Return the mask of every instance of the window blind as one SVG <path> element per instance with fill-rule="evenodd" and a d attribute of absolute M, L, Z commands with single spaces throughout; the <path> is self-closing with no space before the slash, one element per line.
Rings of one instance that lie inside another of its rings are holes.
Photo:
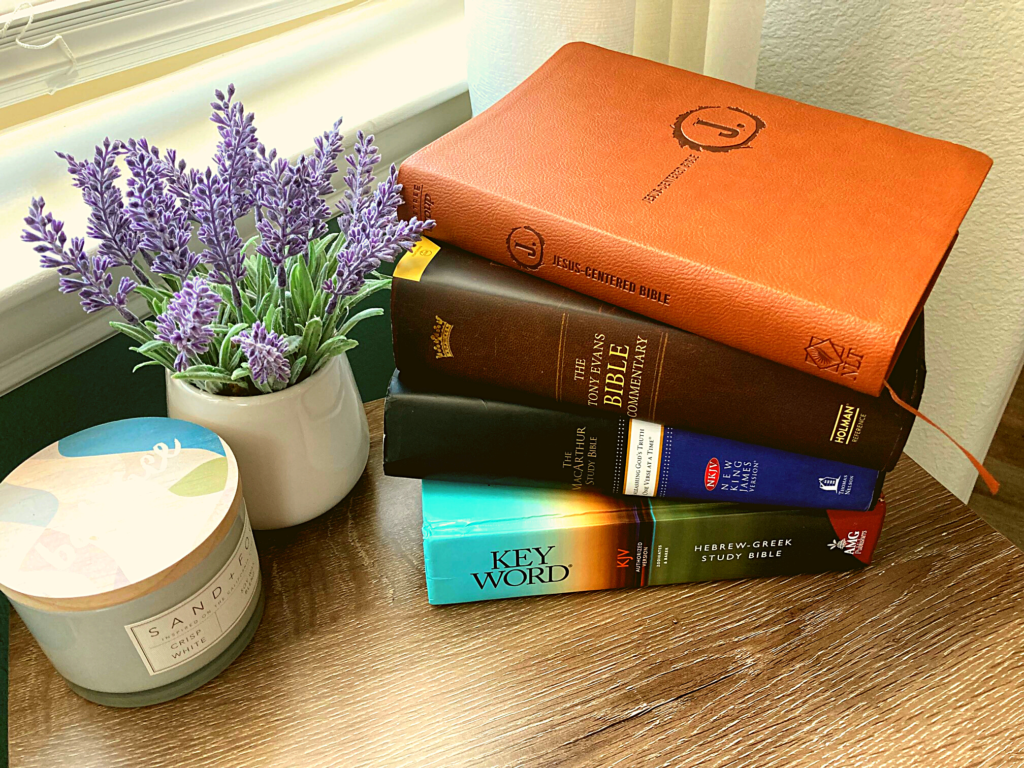
<path fill-rule="evenodd" d="M 324 11 L 358 5 L 366 0 L 0 0 L 0 108 L 79 83 Z"/>

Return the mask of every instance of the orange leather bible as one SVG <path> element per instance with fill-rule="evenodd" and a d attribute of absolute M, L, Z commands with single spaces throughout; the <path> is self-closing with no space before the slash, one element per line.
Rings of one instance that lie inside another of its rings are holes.
<path fill-rule="evenodd" d="M 973 150 L 582 43 L 567 44 L 506 98 L 407 159 L 399 171 L 406 203 L 402 214 L 437 220 L 432 237 L 666 323 L 866 393 L 878 395 L 954 241 L 958 228 L 992 163 L 986 155 Z"/>

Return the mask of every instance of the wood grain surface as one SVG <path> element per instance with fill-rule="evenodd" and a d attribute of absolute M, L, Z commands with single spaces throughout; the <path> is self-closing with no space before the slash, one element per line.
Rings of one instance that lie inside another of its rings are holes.
<path fill-rule="evenodd" d="M 380 476 L 380 402 L 368 405 L 374 445 L 365 477 L 340 507 L 303 527 L 257 536 L 267 595 L 266 615 L 252 645 L 221 677 L 178 701 L 139 710 L 109 710 L 75 697 L 56 674 L 18 619 L 12 617 L 10 739 L 12 768 L 46 767 L 279 766 L 290 768 L 341 766 L 905 766 L 1014 766 L 1024 764 L 1024 619 L 1021 606 L 1024 556 L 905 457 L 887 483 L 890 514 L 873 566 L 858 572 L 588 593 L 431 608 L 425 598 L 417 482 Z"/>

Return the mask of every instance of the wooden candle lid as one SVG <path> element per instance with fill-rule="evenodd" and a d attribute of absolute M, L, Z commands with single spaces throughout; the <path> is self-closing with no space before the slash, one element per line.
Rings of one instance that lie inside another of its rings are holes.
<path fill-rule="evenodd" d="M 0 484 L 0 589 L 15 602 L 51 611 L 90 610 L 126 603 L 172 582 L 203 560 L 228 533 L 243 502 L 235 457 L 218 435 L 203 426 L 167 418 L 136 418 L 95 426 L 60 440 L 27 459 Z"/>

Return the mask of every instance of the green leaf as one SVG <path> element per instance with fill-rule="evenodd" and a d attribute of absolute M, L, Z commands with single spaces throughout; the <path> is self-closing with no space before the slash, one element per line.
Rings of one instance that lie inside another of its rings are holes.
<path fill-rule="evenodd" d="M 290 335 L 285 338 L 287 346 L 287 354 L 290 355 L 294 353 L 298 349 L 302 339 L 302 337 L 298 335 Z"/>
<path fill-rule="evenodd" d="M 326 244 L 321 239 L 310 242 L 304 261 L 307 263 L 307 269 L 311 274 L 315 274 L 324 257 L 326 250 Z"/>
<path fill-rule="evenodd" d="M 319 346 L 321 339 L 323 325 L 319 317 L 312 317 L 305 325 L 298 351 L 299 355 L 306 357 L 310 356 Z"/>
<path fill-rule="evenodd" d="M 152 349 L 163 347 L 170 349 L 174 348 L 168 343 L 158 339 L 153 339 L 144 343 L 143 345 L 135 350 L 144 354 L 148 352 Z"/>
<path fill-rule="evenodd" d="M 237 381 L 250 375 L 251 373 L 248 363 L 244 363 L 239 367 L 235 369 L 231 375 L 231 381 Z"/>
<path fill-rule="evenodd" d="M 139 285 L 135 287 L 135 292 L 143 296 L 146 300 L 150 310 L 153 315 L 158 316 L 165 312 L 168 304 L 173 298 L 173 294 L 169 291 L 155 288 L 148 286 Z"/>
<path fill-rule="evenodd" d="M 276 304 L 270 306 L 266 313 L 263 323 L 268 330 L 275 332 L 278 330 L 275 325 L 278 315 L 278 308 Z"/>
<path fill-rule="evenodd" d="M 360 303 L 372 295 L 382 290 L 389 289 L 391 284 L 391 277 L 384 276 L 379 279 L 369 280 L 361 287 L 357 293 L 347 298 L 341 302 L 346 306 L 353 306 Z"/>
<path fill-rule="evenodd" d="M 141 326 L 137 326 L 115 321 L 111 321 L 110 326 L 116 330 L 126 335 L 141 344 L 147 343 L 153 339 L 154 335 L 147 325 Z"/>
<path fill-rule="evenodd" d="M 259 292 L 261 297 L 265 295 L 270 291 L 272 286 L 276 283 L 276 279 L 273 273 L 273 268 L 269 260 L 265 256 L 259 255 L 257 258 L 257 270 L 259 281 Z"/>
<path fill-rule="evenodd" d="M 230 305 L 233 303 L 233 299 L 230 286 L 216 283 L 209 279 L 207 283 L 210 287 L 221 299 L 224 304 Z"/>
<path fill-rule="evenodd" d="M 201 364 L 194 366 L 190 366 L 180 373 L 183 375 L 196 374 L 211 374 L 217 376 L 228 376 L 228 372 L 218 366 L 212 366 L 205 364 Z"/>
<path fill-rule="evenodd" d="M 289 385 L 292 385 L 296 383 L 301 375 L 307 360 L 307 356 L 301 356 L 293 363 L 289 380 Z"/>
<path fill-rule="evenodd" d="M 172 294 L 180 290 L 182 282 L 178 277 L 169 275 L 160 275 L 166 287 L 167 292 Z"/>
<path fill-rule="evenodd" d="M 157 363 L 173 371 L 175 368 L 175 355 L 166 353 L 153 351 L 144 354 L 144 356 Z"/>
<path fill-rule="evenodd" d="M 314 253 L 317 257 L 321 261 L 330 251 L 335 242 L 341 239 L 340 233 L 330 233 L 313 242 Z"/>
<path fill-rule="evenodd" d="M 232 338 L 249 326 L 244 323 L 237 323 L 230 328 L 226 333 L 222 341 L 219 349 L 218 362 L 220 367 L 226 370 L 232 370 L 231 359 L 235 356 L 231 353 L 237 350 L 240 354 L 240 349 L 231 343 Z"/>
<path fill-rule="evenodd" d="M 242 254 L 248 254 L 249 249 L 260 239 L 260 235 L 256 234 L 247 240 L 242 249 Z"/>
<path fill-rule="evenodd" d="M 241 309 L 242 319 L 246 324 L 251 325 L 255 324 L 259 318 L 250 305 L 244 300 Z"/>
<path fill-rule="evenodd" d="M 264 318 L 270 303 L 270 292 L 262 295 L 258 302 L 254 305 L 253 312 L 259 318 Z"/>
<path fill-rule="evenodd" d="M 150 359 L 168 368 L 173 370 L 176 357 L 175 353 L 173 349 L 169 351 L 162 349 L 151 349 L 143 351 L 142 348 L 132 347 L 131 350 L 137 352 Z"/>
<path fill-rule="evenodd" d="M 308 268 L 304 260 L 300 258 L 293 267 L 289 280 L 293 304 L 300 321 L 305 322 L 314 297 L 314 289 Z"/>
<path fill-rule="evenodd" d="M 146 300 L 151 302 L 163 299 L 169 299 L 173 298 L 173 294 L 170 291 L 151 287 L 152 286 L 136 285 L 135 292 L 143 296 Z"/>
<path fill-rule="evenodd" d="M 280 304 L 281 291 L 276 282 L 270 287 L 268 292 L 263 296 L 259 304 L 256 308 L 256 316 L 265 318 L 270 311 L 271 307 L 277 308 Z M 264 325 L 270 326 L 264 320 Z"/>
<path fill-rule="evenodd" d="M 193 373 L 188 370 L 172 374 L 172 378 L 181 380 L 203 382 L 214 382 L 229 383 L 233 380 L 230 375 L 215 373 Z"/>
<path fill-rule="evenodd" d="M 338 331 L 338 335 L 345 336 L 353 329 L 356 324 L 369 317 L 382 316 L 384 312 L 383 308 L 373 307 L 362 311 L 349 318 L 341 327 Z"/>
<path fill-rule="evenodd" d="M 327 252 L 328 259 L 332 262 L 337 258 L 337 255 L 345 244 L 346 239 L 339 234 L 338 236 L 330 245 Z"/>
<path fill-rule="evenodd" d="M 358 342 L 341 336 L 335 336 L 322 344 L 317 351 L 317 356 L 326 355 L 335 355 L 346 350 L 357 346 Z"/>
<path fill-rule="evenodd" d="M 321 290 L 317 290 L 315 294 L 309 310 L 309 316 L 315 316 L 322 317 L 326 308 L 327 294 Z"/>
<path fill-rule="evenodd" d="M 133 373 L 144 367 L 157 365 L 158 366 L 170 368 L 170 366 L 165 366 L 161 361 L 154 359 L 149 359 L 138 364 L 133 367 L 132 371 Z"/>
<path fill-rule="evenodd" d="M 314 373 L 320 369 L 323 365 L 333 357 L 357 346 L 358 341 L 339 336 L 335 336 L 323 344 L 317 351 L 314 357 L 315 361 L 315 365 L 312 372 Z"/>

